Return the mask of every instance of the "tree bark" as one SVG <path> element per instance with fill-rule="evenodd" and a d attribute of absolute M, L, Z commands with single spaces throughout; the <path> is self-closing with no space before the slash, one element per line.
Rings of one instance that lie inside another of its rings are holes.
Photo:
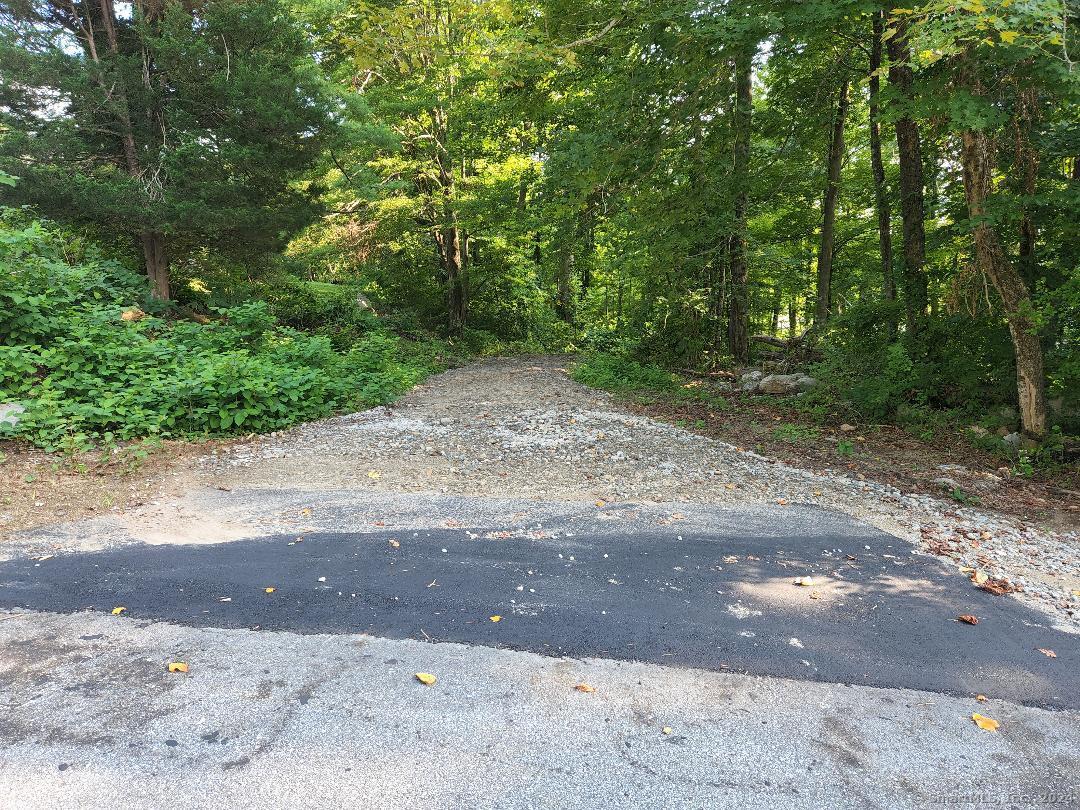
<path fill-rule="evenodd" d="M 902 99 L 902 113 L 895 123 L 900 172 L 899 178 L 903 232 L 903 268 L 902 277 L 905 297 L 906 329 L 913 336 L 921 332 L 927 305 L 928 291 L 925 267 L 924 188 L 920 133 L 918 126 L 911 114 L 910 107 L 913 100 L 913 72 L 910 66 L 910 55 L 905 22 L 899 21 L 897 34 L 888 40 L 889 80 L 897 89 Z"/>
<path fill-rule="evenodd" d="M 994 166 L 994 145 L 989 135 L 982 131 L 967 130 L 962 133 L 962 157 L 965 191 L 969 215 L 974 224 L 973 234 L 976 264 L 990 279 L 1002 300 L 1015 353 L 1017 378 L 1018 402 L 1023 432 L 1031 438 L 1041 439 L 1045 436 L 1047 419 L 1043 351 L 1032 317 L 1033 308 L 1029 291 L 1016 267 L 1008 258 L 998 236 L 986 215 L 986 200 L 990 193 Z"/>
<path fill-rule="evenodd" d="M 749 299 L 747 283 L 747 252 L 746 237 L 750 160 L 750 144 L 752 116 L 752 63 L 756 47 L 744 49 L 740 54 L 735 67 L 736 99 L 734 114 L 733 185 L 734 189 L 733 232 L 729 245 L 731 286 L 728 313 L 728 339 L 729 349 L 736 363 L 744 364 L 749 361 Z"/>
<path fill-rule="evenodd" d="M 844 128 L 848 105 L 849 80 L 845 77 L 841 83 L 833 125 L 828 157 L 827 180 L 823 203 L 823 216 L 817 268 L 817 292 L 815 314 L 815 326 L 823 327 L 831 312 L 831 287 L 835 241 L 834 231 L 841 170 L 844 154 Z"/>
<path fill-rule="evenodd" d="M 556 315 L 566 323 L 573 323 L 573 314 L 571 290 L 571 276 L 574 259 L 573 251 L 566 247 L 560 252 L 556 282 Z"/>
<path fill-rule="evenodd" d="M 896 288 L 892 265 L 891 215 L 882 154 L 879 92 L 880 88 L 879 71 L 882 65 L 883 43 L 882 45 L 884 11 L 878 11 L 874 17 L 871 55 L 870 60 L 869 98 L 869 111 L 871 162 L 875 188 L 875 201 L 878 223 L 880 254 L 884 298 L 891 301 L 896 299 Z M 894 322 L 890 327 L 890 333 L 895 335 L 896 327 Z"/>
<path fill-rule="evenodd" d="M 150 283 L 152 297 L 164 301 L 170 300 L 170 284 L 166 238 L 160 231 L 144 231 L 141 235 L 141 241 L 147 275 Z"/>
<path fill-rule="evenodd" d="M 1020 175 L 1018 179 L 1019 192 L 1028 199 L 1035 194 L 1039 165 L 1039 155 L 1031 141 L 1031 131 L 1038 104 L 1037 90 L 1031 86 L 1018 91 L 1013 122 L 1015 141 L 1015 166 Z M 1033 289 L 1037 281 L 1038 271 L 1035 252 L 1037 229 L 1025 199 L 1022 209 L 1019 238 L 1019 268 L 1028 290 Z"/>

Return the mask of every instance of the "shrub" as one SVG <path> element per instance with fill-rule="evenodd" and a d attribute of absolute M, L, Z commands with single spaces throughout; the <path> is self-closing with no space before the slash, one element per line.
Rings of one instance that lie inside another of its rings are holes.
<path fill-rule="evenodd" d="M 571 375 L 575 380 L 591 387 L 620 392 L 644 390 L 665 391 L 674 392 L 678 387 L 678 381 L 675 375 L 656 366 L 642 364 L 623 356 L 608 354 L 595 354 L 587 357 L 575 366 Z"/>
<path fill-rule="evenodd" d="M 19 401 L 27 407 L 17 426 L 0 428 L 8 436 L 22 437 L 50 451 L 147 436 L 186 436 L 271 431 L 339 410 L 388 402 L 434 368 L 436 352 L 401 357 L 399 339 L 377 328 L 352 343 L 347 352 L 336 351 L 330 338 L 280 326 L 264 302 L 251 302 L 220 310 L 209 324 L 172 320 L 143 313 L 145 281 L 88 250 L 72 254 L 62 235 L 38 223 L 18 225 L 0 218 L 0 401 Z"/>

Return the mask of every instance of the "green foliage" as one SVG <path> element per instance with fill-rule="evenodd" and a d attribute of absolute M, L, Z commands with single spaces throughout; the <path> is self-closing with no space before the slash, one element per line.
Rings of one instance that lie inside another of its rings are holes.
<path fill-rule="evenodd" d="M 362 407 L 390 401 L 436 367 L 440 361 L 434 353 L 402 352 L 400 339 L 381 329 L 372 329 L 343 352 L 335 351 L 329 338 L 280 326 L 265 302 L 251 302 L 218 311 L 209 325 L 145 315 L 124 321 L 124 312 L 137 312 L 139 279 L 89 250 L 77 263 L 69 263 L 62 251 L 69 249 L 64 235 L 34 222 L 24 227 L 4 224 L 0 231 L 0 401 L 20 401 L 27 409 L 17 427 L 6 432 L 53 451 L 150 436 L 181 436 L 265 432 L 328 415 L 338 409 Z"/>
<path fill-rule="evenodd" d="M 816 439 L 820 434 L 819 429 L 789 423 L 785 423 L 778 426 L 773 429 L 771 435 L 774 440 L 795 444 Z"/>
<path fill-rule="evenodd" d="M 678 387 L 677 378 L 673 374 L 653 365 L 645 365 L 624 357 L 610 354 L 593 354 L 586 357 L 574 367 L 571 375 L 576 381 L 594 388 L 617 392 L 651 391 L 669 393 L 674 393 Z"/>

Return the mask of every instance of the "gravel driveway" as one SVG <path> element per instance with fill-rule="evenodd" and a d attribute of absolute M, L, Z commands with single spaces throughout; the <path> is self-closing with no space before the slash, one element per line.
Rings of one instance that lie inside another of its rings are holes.
<path fill-rule="evenodd" d="M 839 510 L 957 563 L 1022 587 L 1019 599 L 1053 615 L 1059 626 L 1080 631 L 1080 539 L 1075 532 L 1059 533 L 924 495 L 902 493 L 890 485 L 803 470 L 670 425 L 625 412 L 608 394 L 577 384 L 566 376 L 571 359 L 563 357 L 524 357 L 487 360 L 437 375 L 394 405 L 311 423 L 258 439 L 202 461 L 202 482 L 214 487 L 443 493 L 452 495 L 619 503 L 687 502 L 728 506 L 811 503 Z M 159 512 L 154 505 L 141 513 L 150 523 Z"/>

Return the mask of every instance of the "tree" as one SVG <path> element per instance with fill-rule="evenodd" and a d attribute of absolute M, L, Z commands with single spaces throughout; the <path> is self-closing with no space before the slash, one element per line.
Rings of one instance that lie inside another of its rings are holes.
<path fill-rule="evenodd" d="M 749 359 L 749 304 L 747 286 L 747 250 L 746 243 L 747 211 L 749 189 L 752 100 L 752 65 L 757 43 L 740 51 L 735 66 L 736 73 L 735 82 L 736 89 L 732 181 L 734 192 L 733 229 L 730 241 L 731 292 L 728 319 L 729 348 L 736 363 L 746 363 Z"/>
<path fill-rule="evenodd" d="M 822 221 L 817 266 L 817 289 L 815 315 L 815 326 L 823 327 L 832 310 L 831 294 L 835 238 L 834 234 L 836 214 L 840 185 L 840 177 L 844 156 L 844 131 L 849 103 L 849 81 L 846 75 L 841 79 L 832 126 L 827 162 L 826 185 L 822 207 Z"/>
<path fill-rule="evenodd" d="M 210 0 L 197 4 L 139 1 L 119 8 L 110 0 L 0 0 L 0 18 L 5 32 L 0 38 L 0 165 L 22 178 L 17 194 L 58 220 L 95 226 L 102 233 L 137 243 L 155 298 L 170 298 L 169 257 L 206 246 L 251 260 L 282 247 L 289 234 L 310 221 L 319 209 L 312 193 L 300 190 L 294 182 L 318 160 L 321 140 L 330 127 L 333 110 L 311 60 L 303 33 L 277 0 Z"/>

